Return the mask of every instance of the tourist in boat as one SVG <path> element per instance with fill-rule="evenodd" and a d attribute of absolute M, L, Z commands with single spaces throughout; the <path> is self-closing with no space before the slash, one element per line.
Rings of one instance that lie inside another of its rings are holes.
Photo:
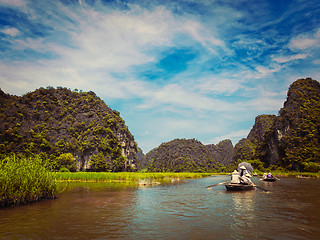
<path fill-rule="evenodd" d="M 273 178 L 273 175 L 269 172 L 267 176 L 267 178 Z"/>
<path fill-rule="evenodd" d="M 252 182 L 250 178 L 251 176 L 247 170 L 246 167 L 242 165 L 240 168 L 240 175 L 239 177 L 240 183 L 245 184 L 252 184 Z"/>
<path fill-rule="evenodd" d="M 248 172 L 245 166 L 242 165 L 240 168 L 240 177 L 241 177 L 245 176 Z"/>
<path fill-rule="evenodd" d="M 248 172 L 247 174 L 241 177 L 239 177 L 240 179 L 240 183 L 245 184 L 252 184 L 252 182 L 250 178 L 251 176 Z"/>
<path fill-rule="evenodd" d="M 231 182 L 229 183 L 235 184 L 239 184 L 240 182 L 239 176 L 240 178 L 239 173 L 237 170 L 234 170 L 231 175 Z"/>

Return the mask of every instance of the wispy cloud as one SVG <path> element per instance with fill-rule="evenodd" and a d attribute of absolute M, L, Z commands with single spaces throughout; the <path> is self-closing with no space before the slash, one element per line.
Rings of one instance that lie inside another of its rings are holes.
<path fill-rule="evenodd" d="M 63 86 L 94 91 L 113 107 L 121 112 L 140 146 L 146 151 L 176 137 L 193 137 L 205 142 L 222 140 L 220 136 L 236 140 L 247 135 L 256 115 L 263 113 L 276 113 L 283 103 L 289 83 L 298 78 L 309 76 L 319 76 L 319 67 L 320 27 L 314 13 L 320 8 L 320 4 L 316 3 L 310 8 L 307 1 L 299 1 L 283 6 L 272 2 L 240 3 L 233 1 L 165 1 L 116 1 L 112 2 L 98 1 L 58 1 L 0 0 L 0 8 L 3 13 L 0 17 L 0 80 L 1 88 L 10 94 L 22 94 L 40 87 L 51 86 Z"/>
<path fill-rule="evenodd" d="M 0 30 L 0 32 L 1 32 L 3 33 L 11 36 L 14 37 L 18 35 L 20 31 L 18 29 L 14 28 L 7 28 Z"/>
<path fill-rule="evenodd" d="M 0 0 L 0 5 L 11 6 L 18 7 L 22 7 L 26 5 L 26 2 L 23 0 Z"/>
<path fill-rule="evenodd" d="M 313 33 L 301 34 L 294 38 L 290 41 L 289 47 L 294 50 L 303 50 L 315 48 L 319 46 L 320 42 L 320 29 Z"/>
<path fill-rule="evenodd" d="M 274 57 L 273 60 L 279 63 L 285 63 L 295 60 L 306 59 L 308 56 L 308 54 L 295 54 L 297 55 L 288 56 Z"/>
<path fill-rule="evenodd" d="M 233 131 L 228 134 L 221 136 L 216 137 L 214 138 L 209 142 L 207 144 L 213 143 L 217 144 L 221 141 L 226 139 L 230 139 L 233 143 L 234 146 L 239 140 L 240 140 L 248 135 L 250 131 L 250 129 L 240 129 L 242 130 L 234 131 Z"/>

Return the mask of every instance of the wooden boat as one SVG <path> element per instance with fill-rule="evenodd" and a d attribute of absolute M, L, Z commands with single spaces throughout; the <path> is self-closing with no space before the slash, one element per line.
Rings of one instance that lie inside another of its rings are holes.
<path fill-rule="evenodd" d="M 273 182 L 277 180 L 277 179 L 273 177 L 271 178 L 264 178 L 261 180 L 266 181 Z"/>
<path fill-rule="evenodd" d="M 239 191 L 250 190 L 254 189 L 254 184 L 250 183 L 252 184 L 236 183 L 227 182 L 225 185 L 225 188 L 226 186 L 227 190 L 234 191 Z"/>

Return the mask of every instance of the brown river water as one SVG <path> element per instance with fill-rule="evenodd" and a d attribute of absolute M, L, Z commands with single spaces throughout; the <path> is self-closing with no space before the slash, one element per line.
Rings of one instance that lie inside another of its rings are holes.
<path fill-rule="evenodd" d="M 273 183 L 262 182 L 257 178 L 252 179 L 258 186 L 271 190 L 267 193 L 259 189 L 242 192 L 228 192 L 223 184 L 208 190 L 206 186 L 221 182 L 227 181 L 230 176 L 217 176 L 200 179 L 195 179 L 169 184 L 162 184 L 150 187 L 141 187 L 116 183 L 84 183 L 70 184 L 64 192 L 55 200 L 47 200 L 22 206 L 0 209 L 0 239 L 125 239 L 282 239 L 320 239 L 320 180 L 310 179 L 285 178 Z"/>

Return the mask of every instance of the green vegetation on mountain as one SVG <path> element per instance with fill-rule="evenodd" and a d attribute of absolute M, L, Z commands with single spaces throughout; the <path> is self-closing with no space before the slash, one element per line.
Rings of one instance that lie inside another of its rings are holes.
<path fill-rule="evenodd" d="M 148 165 L 148 170 L 156 172 L 212 172 L 221 171 L 225 168 L 216 161 L 213 157 L 213 155 L 209 148 L 201 143 L 201 142 L 194 139 L 176 139 L 166 143 L 161 144 L 159 147 L 152 150 L 145 155 Z"/>
<path fill-rule="evenodd" d="M 28 93 L 21 97 L 9 95 L 0 90 L 0 160 L 12 152 L 28 157 L 38 155 L 43 159 L 48 159 L 54 170 L 64 171 L 102 171 L 109 172 L 130 171 L 135 168 L 144 169 L 155 172 L 210 172 L 226 170 L 226 166 L 244 161 L 250 162 L 254 168 L 261 171 L 278 169 L 311 172 L 320 172 L 320 83 L 309 78 L 298 80 L 291 84 L 284 106 L 279 112 L 279 116 L 271 115 L 261 115 L 256 117 L 254 125 L 247 138 L 240 140 L 233 149 L 231 140 L 225 140 L 216 145 L 205 145 L 194 139 L 178 139 L 162 144 L 145 155 L 137 146 L 131 134 L 117 111 L 111 109 L 98 97 L 92 92 L 73 91 L 59 87 L 55 89 L 51 87 L 41 88 L 33 92 Z"/>
<path fill-rule="evenodd" d="M 289 170 L 315 172 L 320 171 L 320 84 L 316 81 L 308 78 L 298 80 L 291 84 L 287 95 L 287 99 L 272 127 L 266 134 L 258 155 L 261 160 L 268 165 L 269 164 L 274 164 L 285 168 Z"/>
<path fill-rule="evenodd" d="M 41 88 L 33 92 L 29 92 L 21 97 L 9 95 L 0 90 L 0 154 L 3 156 L 13 153 L 20 154 L 28 157 L 40 154 L 42 158 L 49 159 L 54 169 L 68 170 L 73 171 L 79 170 L 100 171 L 131 171 L 134 167 L 137 148 L 132 135 L 117 111 L 111 109 L 98 97 L 92 92 L 73 91 L 59 87 L 56 89 L 52 87 Z"/>
<path fill-rule="evenodd" d="M 255 118 L 255 123 L 247 137 L 242 139 L 236 144 L 234 148 L 233 161 L 236 165 L 241 162 L 245 161 L 251 163 L 254 169 L 262 171 L 264 170 L 264 164 L 257 158 L 257 154 L 258 148 L 263 140 L 264 135 L 272 126 L 275 120 L 276 116 L 274 115 L 260 115 Z"/>
<path fill-rule="evenodd" d="M 298 80 L 292 83 L 289 89 L 284 106 L 279 112 L 279 116 L 259 116 L 264 121 L 257 123 L 257 119 L 255 125 L 246 139 L 241 140 L 235 147 L 234 162 L 246 160 L 253 163 L 254 167 L 275 169 L 277 168 L 297 171 L 316 172 L 320 172 L 320 84 L 315 80 L 308 78 Z M 259 134 L 250 134 L 256 132 Z"/>

